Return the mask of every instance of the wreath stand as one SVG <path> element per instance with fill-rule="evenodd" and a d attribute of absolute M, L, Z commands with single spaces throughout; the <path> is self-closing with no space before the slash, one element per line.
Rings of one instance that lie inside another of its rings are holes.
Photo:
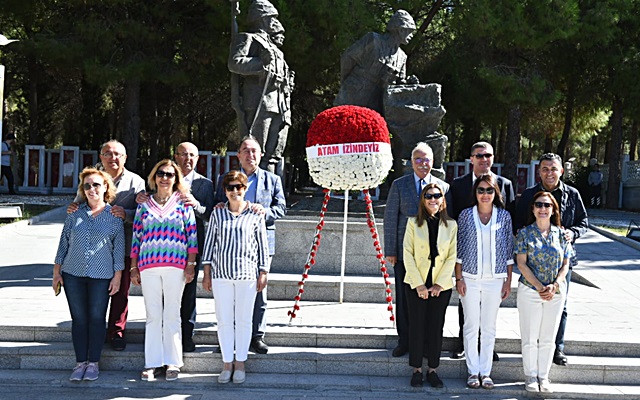
<path fill-rule="evenodd" d="M 315 263 L 315 258 L 321 242 L 321 232 L 325 223 L 324 218 L 331 195 L 331 190 L 327 189 L 323 189 L 324 197 L 319 217 L 319 221 L 316 227 L 312 242 L 302 275 L 301 279 L 298 283 L 298 292 L 294 299 L 295 301 L 292 310 L 288 310 L 289 322 L 291 326 L 293 318 L 296 318 L 296 312 L 300 310 L 299 304 L 304 291 L 304 286 L 309 275 L 309 271 Z M 373 241 L 373 245 L 377 253 L 376 256 L 380 264 L 380 271 L 384 280 L 385 288 L 385 299 L 387 303 L 387 309 L 391 313 L 390 320 L 395 321 L 393 306 L 393 299 L 391 295 L 391 284 L 386 266 L 386 261 L 381 246 L 378 233 L 370 195 L 366 188 L 363 192 L 366 205 L 366 212 L 367 222 Z M 339 303 L 343 303 L 346 248 L 347 224 L 349 194 L 349 190 L 345 190 L 345 197 L 343 223 L 343 229 L 341 255 L 341 273 Z"/>

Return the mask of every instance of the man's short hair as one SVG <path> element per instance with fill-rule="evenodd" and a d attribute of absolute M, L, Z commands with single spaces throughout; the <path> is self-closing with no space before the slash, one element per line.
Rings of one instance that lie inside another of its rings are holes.
<path fill-rule="evenodd" d="M 431 154 L 433 157 L 433 151 L 432 149 L 427 143 L 423 142 L 418 142 L 411 152 L 411 157 L 413 160 L 414 153 L 417 151 L 423 151 L 423 152 Z"/>
<path fill-rule="evenodd" d="M 546 153 L 542 155 L 539 160 L 540 162 L 545 161 L 558 161 L 562 167 L 563 164 L 562 159 L 558 154 L 552 153 Z"/>
<path fill-rule="evenodd" d="M 480 148 L 484 149 L 489 148 L 493 149 L 493 146 L 489 143 L 485 141 L 480 141 L 475 143 L 474 143 L 471 148 L 471 154 L 473 154 L 474 150 Z"/>
<path fill-rule="evenodd" d="M 259 142 L 254 136 L 248 135 L 242 138 L 238 147 L 238 151 L 244 142 L 251 140 L 249 141 L 254 141 L 258 146 L 259 147 L 261 152 L 263 151 Z"/>
<path fill-rule="evenodd" d="M 118 144 L 122 146 L 125 150 L 125 156 L 126 154 L 126 148 L 123 143 L 115 139 L 112 139 L 104 143 L 100 146 L 100 150 L 102 150 L 105 146 L 114 144 Z"/>

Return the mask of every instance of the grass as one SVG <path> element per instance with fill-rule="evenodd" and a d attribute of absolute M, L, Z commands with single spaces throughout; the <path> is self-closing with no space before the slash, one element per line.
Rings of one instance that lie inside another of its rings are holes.
<path fill-rule="evenodd" d="M 26 220 L 42 213 L 58 207 L 53 205 L 29 204 L 25 204 L 23 208 L 22 213 L 23 214 L 22 218 L 12 219 L 14 220 L 4 219 L 0 220 L 0 227 L 5 225 L 23 220 Z"/>
<path fill-rule="evenodd" d="M 620 236 L 625 237 L 627 233 L 627 228 L 616 227 L 606 226 L 597 226 L 602 229 L 603 229 Z"/>

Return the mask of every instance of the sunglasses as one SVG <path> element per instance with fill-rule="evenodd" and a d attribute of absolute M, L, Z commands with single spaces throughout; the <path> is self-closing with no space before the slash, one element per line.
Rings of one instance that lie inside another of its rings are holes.
<path fill-rule="evenodd" d="M 102 187 L 102 183 L 99 183 L 96 182 L 92 183 L 87 183 L 83 184 L 83 189 L 86 191 L 90 190 L 91 188 L 98 189 L 101 187 Z"/>
<path fill-rule="evenodd" d="M 477 159 L 481 159 L 486 158 L 488 159 L 492 157 L 494 155 L 490 153 L 485 153 L 483 154 L 475 154 L 471 156 L 474 157 Z"/>
<path fill-rule="evenodd" d="M 535 201 L 534 206 L 539 209 L 544 207 L 545 208 L 550 208 L 553 206 L 552 203 L 544 202 L 536 202 Z"/>
<path fill-rule="evenodd" d="M 156 173 L 156 177 L 164 178 L 165 177 L 170 179 L 175 177 L 176 174 L 173 172 L 157 171 Z"/>
<path fill-rule="evenodd" d="M 495 190 L 495 189 L 490 187 L 488 188 L 481 187 L 477 187 L 476 192 L 479 194 L 494 194 Z"/>
<path fill-rule="evenodd" d="M 415 158 L 414 161 L 417 164 L 429 163 L 432 160 L 428 158 Z"/>
<path fill-rule="evenodd" d="M 243 184 L 228 184 L 230 185 L 226 185 L 225 188 L 228 191 L 232 191 L 236 190 L 239 191 L 247 187 Z"/>
<path fill-rule="evenodd" d="M 443 197 L 443 194 L 441 193 L 425 193 L 423 196 L 424 198 L 429 200 L 434 199 L 439 199 Z"/>

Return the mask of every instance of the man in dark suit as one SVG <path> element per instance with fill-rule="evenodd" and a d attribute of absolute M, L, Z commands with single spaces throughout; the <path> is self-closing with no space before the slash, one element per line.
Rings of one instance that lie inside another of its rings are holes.
<path fill-rule="evenodd" d="M 245 199 L 251 202 L 252 210 L 257 213 L 265 215 L 265 219 L 269 249 L 269 264 L 275 252 L 275 221 L 286 214 L 286 202 L 280 177 L 259 167 L 263 153 L 259 144 L 255 138 L 249 136 L 242 139 L 238 152 L 238 156 L 241 166 L 241 170 L 248 176 L 248 185 L 245 195 Z M 264 339 L 266 324 L 267 292 L 266 287 L 257 294 L 254 306 L 252 337 L 250 348 L 256 353 L 265 354 L 269 351 Z M 218 182 L 215 199 L 220 207 L 226 200 L 223 188 L 221 176 Z"/>
<path fill-rule="evenodd" d="M 564 171 L 561 157 L 553 152 L 541 155 L 539 169 L 540 183 L 526 189 L 522 194 L 518 202 L 514 219 L 514 227 L 517 231 L 528 223 L 527 218 L 535 194 L 540 191 L 550 192 L 554 197 L 560 207 L 561 222 L 565 237 L 573 245 L 575 240 L 586 233 L 588 226 L 588 219 L 585 207 L 579 192 L 574 188 L 564 183 L 560 179 Z M 556 348 L 553 360 L 555 364 L 563 366 L 567 365 L 567 358 L 564 352 L 564 335 L 567 319 L 566 298 L 556 338 Z M 577 263 L 574 245 L 574 255 L 569 262 L 569 270 L 565 278 L 568 292 L 572 269 Z"/>
<path fill-rule="evenodd" d="M 384 249 L 387 262 L 394 267 L 396 303 L 396 327 L 399 339 L 398 344 L 391 353 L 395 357 L 399 357 L 407 353 L 408 349 L 409 322 L 405 295 L 403 285 L 406 272 L 403 259 L 403 242 L 408 218 L 417 216 L 419 201 L 419 196 L 423 187 L 432 182 L 440 185 L 446 194 L 450 186 L 445 182 L 429 174 L 433 163 L 433 151 L 425 142 L 419 142 L 413 150 L 411 160 L 413 173 L 401 177 L 394 180 L 389 191 L 384 216 Z"/>
<path fill-rule="evenodd" d="M 446 196 L 447 208 L 450 217 L 457 220 L 463 209 L 472 207 L 474 194 L 472 188 L 475 181 L 480 175 L 490 174 L 494 176 L 501 191 L 502 198 L 506 208 L 512 215 L 515 207 L 515 193 L 511 180 L 495 174 L 491 170 L 494 158 L 493 147 L 488 142 L 478 142 L 472 145 L 470 159 L 472 166 L 472 171 L 469 173 L 457 178 L 452 181 L 450 190 Z M 464 314 L 461 301 L 458 306 L 459 322 L 459 335 L 457 345 L 451 355 L 452 358 L 460 358 L 464 356 L 463 339 L 463 332 Z M 500 358 L 494 351 L 494 362 Z"/>

